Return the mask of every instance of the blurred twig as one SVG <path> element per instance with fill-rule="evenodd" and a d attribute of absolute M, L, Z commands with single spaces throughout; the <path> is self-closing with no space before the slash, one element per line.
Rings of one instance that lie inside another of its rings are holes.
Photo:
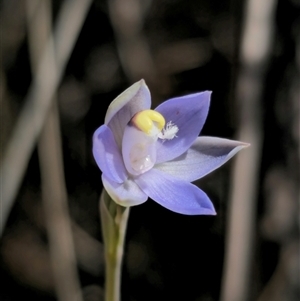
<path fill-rule="evenodd" d="M 241 67 L 237 85 L 237 100 L 239 108 L 238 114 L 241 121 L 237 139 L 251 143 L 251 147 L 246 152 L 239 154 L 235 163 L 232 178 L 232 189 L 231 193 L 226 244 L 225 263 L 223 277 L 223 283 L 221 297 L 221 301 L 243 301 L 249 299 L 250 287 L 251 263 L 253 251 L 253 235 L 255 219 L 255 214 L 261 154 L 262 134 L 263 131 L 262 126 L 261 105 L 265 72 L 268 62 L 273 32 L 273 21 L 276 4 L 275 0 L 266 1 L 254 0 L 248 0 L 245 12 L 245 22 L 242 40 L 241 55 Z"/>
<path fill-rule="evenodd" d="M 278 265 L 271 278 L 267 284 L 258 298 L 257 301 L 267 301 L 298 300 L 299 296 L 299 274 L 300 270 L 299 261 L 299 257 L 300 247 L 299 240 L 286 244 L 281 252 Z"/>
<path fill-rule="evenodd" d="M 163 93 L 169 93 L 170 86 L 170 82 L 168 77 L 158 73 L 157 69 L 146 38 L 143 33 L 143 19 L 147 9 L 146 5 L 152 2 L 150 1 L 128 0 L 108 0 L 110 18 L 115 34 L 120 60 L 124 71 L 130 81 L 133 82 L 144 78 L 150 87 L 154 99 Z"/>
<path fill-rule="evenodd" d="M 101 243 L 90 235 L 83 229 L 77 224 L 73 221 L 72 226 L 74 237 L 74 244 L 76 255 L 78 261 L 78 265 L 86 272 L 94 276 L 98 277 L 103 275 L 104 267 L 104 251 L 103 244 Z"/>
<path fill-rule="evenodd" d="M 121 62 L 125 72 L 129 79 L 134 82 L 145 76 L 152 80 L 156 73 L 154 63 L 147 43 L 141 31 L 143 24 L 143 19 L 142 2 L 137 0 L 109 0 L 109 11 L 110 17 L 115 33 Z"/>
<path fill-rule="evenodd" d="M 16 0 L 12 0 L 6 1 L 1 1 L 0 16 L 0 37 L 1 41 L 0 48 L 0 109 L 1 107 L 0 114 L 1 125 L 0 132 L 0 161 L 2 160 L 6 142 L 8 141 L 15 119 L 15 108 L 14 104 L 11 100 L 11 95 L 7 85 L 7 75 L 5 71 L 10 66 L 15 59 L 19 49 L 24 40 L 26 32 L 25 27 L 25 19 L 24 10 L 25 2 Z"/>
<path fill-rule="evenodd" d="M 52 99 L 52 107 L 47 117 L 38 142 L 38 149 L 42 182 L 42 195 L 47 227 L 47 231 L 49 239 L 50 253 L 56 291 L 59 300 L 82 300 L 78 275 L 77 270 L 70 216 L 68 210 L 67 193 L 65 183 L 63 168 L 62 150 L 60 137 L 59 120 L 56 99 Z M 43 49 L 46 45 L 48 38 L 51 34 L 52 21 L 51 4 L 50 0 L 27 0 L 28 29 L 29 43 L 32 71 L 36 72 L 38 63 L 43 53 Z M 56 66 L 55 56 L 53 55 L 51 63 Z"/>
<path fill-rule="evenodd" d="M 202 66 L 208 62 L 211 58 L 212 50 L 210 45 L 205 39 L 201 38 L 186 39 L 160 46 L 160 48 L 155 57 L 156 66 L 160 72 L 166 76 L 176 73 L 184 72 L 184 71 Z"/>
<path fill-rule="evenodd" d="M 57 88 L 69 57 L 82 26 L 91 3 L 91 0 L 66 0 L 63 4 L 57 20 L 53 36 L 49 37 L 46 48 L 38 66 L 36 74 L 27 96 L 26 95 L 25 103 L 5 152 L 0 172 L 1 194 L 2 201 L 1 208 L 1 220 L 0 235 L 2 235 L 3 230 L 26 169 L 29 158 L 34 147 L 36 140 L 42 129 L 48 111 L 51 105 L 51 99 Z M 52 64 L 54 55 L 56 60 L 56 65 Z M 52 52 L 55 48 L 55 53 Z"/>

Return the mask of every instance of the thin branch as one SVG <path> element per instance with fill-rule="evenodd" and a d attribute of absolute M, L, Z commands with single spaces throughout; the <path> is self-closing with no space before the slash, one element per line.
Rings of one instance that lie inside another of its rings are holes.
<path fill-rule="evenodd" d="M 38 149 L 41 173 L 42 187 L 42 195 L 48 235 L 51 260 L 56 292 L 59 300 L 75 300 L 82 301 L 80 286 L 76 262 L 70 216 L 68 210 L 67 194 L 64 176 L 63 165 L 59 120 L 56 99 L 53 98 L 52 103 L 48 116 L 46 120 L 38 142 Z M 44 48 L 51 33 L 51 4 L 50 0 L 27 0 L 28 27 L 29 45 L 31 57 L 31 64 L 33 73 L 35 73 Z M 55 58 L 53 55 L 51 63 L 56 66 Z"/>
<path fill-rule="evenodd" d="M 11 209 L 19 188 L 29 160 L 37 139 L 41 131 L 51 104 L 51 100 L 61 80 L 67 62 L 75 43 L 84 21 L 92 0 L 66 0 L 62 6 L 54 32 L 54 36 L 49 38 L 46 49 L 38 66 L 37 71 L 27 96 L 26 95 L 25 104 L 21 112 L 11 138 L 5 152 L 0 172 L 1 196 L 2 201 L 1 206 L 1 218 L 0 235 L 2 235 L 6 221 Z M 56 65 L 51 63 L 53 55 L 56 59 Z"/>
<path fill-rule="evenodd" d="M 136 0 L 111 0 L 108 2 L 109 6 L 109 13 L 112 25 L 114 29 L 120 57 L 122 65 L 126 74 L 130 80 L 134 82 L 145 76 L 151 79 L 157 75 L 152 57 L 146 40 L 142 33 L 143 19 L 144 14 L 142 8 L 143 2 Z"/>
<path fill-rule="evenodd" d="M 67 200 L 67 194 L 64 185 L 64 178 L 63 171 L 61 167 L 62 162 L 60 144 L 58 137 L 59 132 L 58 113 L 55 103 L 50 111 L 43 131 L 38 143 L 38 148 L 41 170 L 43 202 L 49 240 L 50 252 L 57 295 L 59 301 L 70 300 L 82 300 L 79 279 L 77 269 L 73 238 Z"/>
<path fill-rule="evenodd" d="M 165 93 L 168 94 L 170 89 L 171 84 L 168 76 L 159 73 L 149 47 L 147 39 L 143 33 L 143 27 L 144 17 L 147 11 L 147 6 L 151 3 L 147 1 L 131 0 L 108 0 L 109 12 L 111 23 L 113 27 L 117 44 L 118 51 L 122 67 L 130 82 L 135 82 L 144 77 L 150 87 L 153 100 L 157 101 L 160 95 Z"/>
<path fill-rule="evenodd" d="M 265 72 L 268 62 L 271 46 L 273 34 L 273 26 L 274 12 L 276 5 L 276 0 L 263 1 L 257 0 L 248 0 L 245 13 L 246 17 L 242 42 L 241 53 L 241 68 L 237 86 L 237 100 L 239 108 L 238 114 L 241 121 L 237 139 L 251 143 L 251 146 L 246 152 L 240 153 L 236 160 L 232 176 L 232 192 L 231 190 L 225 256 L 225 263 L 223 277 L 223 283 L 221 297 L 221 301 L 248 301 L 251 285 L 250 281 L 253 250 L 253 235 L 255 224 L 255 213 L 258 188 L 259 169 L 261 157 L 261 153 L 263 134 L 261 110 L 261 105 Z"/>

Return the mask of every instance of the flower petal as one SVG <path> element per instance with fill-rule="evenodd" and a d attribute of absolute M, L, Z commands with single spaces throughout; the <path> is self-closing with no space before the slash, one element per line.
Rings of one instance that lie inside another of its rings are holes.
<path fill-rule="evenodd" d="M 140 80 L 131 86 L 122 93 L 115 99 L 113 101 L 108 108 L 105 118 L 105 124 L 109 126 L 113 133 L 116 140 L 118 146 L 121 147 L 122 141 L 123 132 L 125 127 L 133 116 L 138 112 L 144 110 L 149 109 L 151 105 L 151 99 L 150 92 L 144 80 Z"/>
<path fill-rule="evenodd" d="M 95 132 L 93 136 L 93 154 L 96 162 L 99 167 L 104 174 L 109 178 L 114 181 L 118 183 L 122 183 L 127 178 L 127 174 L 120 151 L 116 143 L 111 130 L 105 125 L 100 126 Z"/>
<path fill-rule="evenodd" d="M 239 151 L 249 145 L 249 144 L 238 141 L 231 140 L 214 137 L 198 137 L 191 147 L 182 155 L 168 162 L 162 163 L 155 166 L 158 169 L 177 178 L 191 182 L 196 180 L 206 175 L 219 167 L 225 163 Z"/>
<path fill-rule="evenodd" d="M 114 201 L 118 204 L 125 207 L 130 206 L 138 205 L 144 203 L 148 198 L 148 197 L 138 186 L 133 180 L 129 179 L 128 179 L 123 183 L 116 183 L 104 175 L 106 174 L 102 174 L 102 179 L 103 185 L 107 192 Z"/>
<path fill-rule="evenodd" d="M 215 215 L 216 213 L 212 203 L 206 194 L 196 186 L 188 182 L 183 181 L 173 177 L 154 168 L 136 178 L 135 181 L 139 186 L 148 196 L 161 205 L 170 210 L 179 213 L 189 215 Z"/>
<path fill-rule="evenodd" d="M 171 122 L 177 126 L 179 130 L 176 135 L 176 137 L 171 140 L 159 140 L 157 144 L 157 163 L 159 163 L 171 160 L 177 157 L 186 151 L 193 143 L 199 134 L 205 122 L 208 112 L 210 101 L 211 92 L 209 91 L 192 94 L 186 96 L 169 99 L 157 107 L 155 110 L 159 112 L 164 116 L 166 123 Z"/>

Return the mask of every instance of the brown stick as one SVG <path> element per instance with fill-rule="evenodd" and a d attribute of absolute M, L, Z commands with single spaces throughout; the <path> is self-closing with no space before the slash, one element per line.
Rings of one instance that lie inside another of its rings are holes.
<path fill-rule="evenodd" d="M 276 6 L 276 0 L 263 1 L 257 0 L 248 0 L 245 13 L 246 18 L 244 28 L 244 33 L 242 38 L 241 57 L 241 68 L 237 86 L 237 101 L 239 108 L 238 115 L 241 121 L 237 139 L 251 144 L 247 151 L 242 153 L 237 156 L 232 176 L 232 189 L 230 197 L 230 202 L 226 242 L 225 259 L 221 297 L 221 301 L 244 301 L 248 300 L 251 286 L 250 280 L 253 249 L 253 235 L 255 224 L 255 215 L 262 142 L 262 131 L 261 100 L 263 89 L 263 82 L 265 75 L 265 69 L 268 62 L 273 33 L 273 24 L 274 10 Z"/>
<path fill-rule="evenodd" d="M 84 21 L 88 10 L 92 2 L 91 0 L 66 0 L 62 6 L 54 32 L 54 36 L 50 36 L 45 50 L 39 64 L 33 81 L 25 100 L 25 104 L 18 119 L 10 140 L 5 151 L 0 171 L 1 195 L 1 202 L 0 235 L 2 235 L 5 224 L 16 196 L 28 163 L 29 158 L 35 145 L 37 139 L 41 131 L 51 104 L 52 98 L 59 84 L 67 62 Z M 53 52 L 54 44 L 55 46 L 55 58 L 56 64 L 52 64 Z"/>
<path fill-rule="evenodd" d="M 77 270 L 70 216 L 68 210 L 68 205 L 67 194 L 64 176 L 59 121 L 56 99 L 52 99 L 52 106 L 47 117 L 38 142 L 38 149 L 41 173 L 42 187 L 42 195 L 48 235 L 51 260 L 56 292 L 59 300 L 75 300 L 82 301 L 79 279 Z M 28 26 L 29 43 L 31 58 L 31 62 L 33 73 L 35 73 L 44 48 L 51 33 L 51 2 L 48 0 L 27 0 Z M 55 67 L 55 56 L 51 58 L 52 63 Z"/>

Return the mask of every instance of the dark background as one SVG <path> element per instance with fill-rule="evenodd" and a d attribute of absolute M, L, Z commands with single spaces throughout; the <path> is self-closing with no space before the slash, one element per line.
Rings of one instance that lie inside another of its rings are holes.
<path fill-rule="evenodd" d="M 100 300 L 104 281 L 103 266 L 103 253 L 95 254 L 95 250 L 103 250 L 98 204 L 102 188 L 101 173 L 94 161 L 91 151 L 93 132 L 103 123 L 107 107 L 116 96 L 140 78 L 144 78 L 151 91 L 153 107 L 171 97 L 206 90 L 213 90 L 210 112 L 201 134 L 234 139 L 241 124 L 235 91 L 239 76 L 242 29 L 246 16 L 245 1 L 229 0 L 218 1 L 198 0 L 166 0 L 140 1 L 143 12 L 139 36 L 145 40 L 155 66 L 155 77 L 137 57 L 136 72 L 129 71 L 120 58 L 120 38 L 112 26 L 107 1 L 93 0 L 56 94 L 59 108 L 65 177 L 71 218 L 89 237 L 91 244 L 83 255 L 91 264 L 87 267 L 77 264 L 85 300 Z M 259 100 L 262 123 L 259 130 L 264 138 L 259 162 L 252 162 L 259 165 L 257 198 L 255 202 L 254 239 L 252 258 L 249 300 L 299 301 L 299 164 L 299 132 L 300 4 L 298 0 L 277 0 L 272 28 L 274 33 L 266 65 L 262 66 L 262 96 Z M 224 257 L 226 231 L 228 223 L 229 197 L 233 159 L 221 168 L 197 182 L 210 197 L 216 208 L 218 216 L 185 216 L 171 212 L 150 200 L 143 205 L 131 208 L 126 240 L 122 286 L 122 300 L 174 300 L 215 301 L 220 299 Z M 47 232 L 44 221 L 38 156 L 35 148 L 30 159 L 27 170 L 0 242 L 1 266 L 2 276 L 0 298 L 4 301 L 24 299 L 52 301 L 57 300 L 51 271 Z M 24 1 L 2 0 L 0 10 L 1 34 L 1 156 L 4 151 L 22 107 L 32 79 Z M 52 5 L 53 23 L 63 1 L 53 0 Z"/>

